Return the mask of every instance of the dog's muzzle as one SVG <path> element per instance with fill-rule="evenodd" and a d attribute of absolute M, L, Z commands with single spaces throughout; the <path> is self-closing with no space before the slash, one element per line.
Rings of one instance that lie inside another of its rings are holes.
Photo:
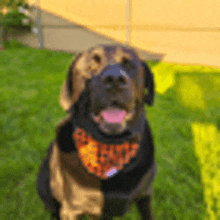
<path fill-rule="evenodd" d="M 129 77 L 125 71 L 119 66 L 121 65 L 114 65 L 112 66 L 108 66 L 106 71 L 105 69 L 101 77 L 102 85 L 107 91 L 113 89 L 111 88 L 115 87 L 120 90 L 127 89 L 129 84 Z"/>
<path fill-rule="evenodd" d="M 101 130 L 105 133 L 113 135 L 114 134 L 119 134 L 125 131 L 127 126 L 127 122 L 131 120 L 134 115 L 135 111 L 135 101 L 132 106 L 132 79 L 128 74 L 124 68 L 119 64 L 109 65 L 104 68 L 101 73 L 93 82 L 92 86 L 92 90 L 93 104 L 93 111 L 90 113 L 93 119 L 99 126 Z M 97 80 L 98 83 L 95 83 L 95 80 Z M 96 112 L 94 115 L 94 111 Z"/>

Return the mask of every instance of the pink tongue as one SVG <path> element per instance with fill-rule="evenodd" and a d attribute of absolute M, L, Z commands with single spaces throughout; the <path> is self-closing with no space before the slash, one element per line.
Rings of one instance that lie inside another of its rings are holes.
<path fill-rule="evenodd" d="M 105 121 L 109 123 L 120 123 L 124 120 L 126 113 L 124 110 L 110 110 L 112 111 L 108 110 L 109 111 L 105 110 L 107 111 L 102 111 L 102 115 Z"/>

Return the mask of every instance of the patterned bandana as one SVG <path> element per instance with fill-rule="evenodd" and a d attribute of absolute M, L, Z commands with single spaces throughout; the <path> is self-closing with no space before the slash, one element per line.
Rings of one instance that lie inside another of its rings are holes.
<path fill-rule="evenodd" d="M 114 175 L 118 172 L 123 169 L 124 165 L 129 163 L 131 158 L 135 156 L 139 147 L 139 145 L 135 142 L 126 142 L 120 145 L 107 144 L 99 142 L 94 139 L 87 133 L 81 128 L 77 128 L 73 134 L 73 138 L 80 157 L 84 165 L 87 169 L 90 172 L 103 179 L 106 179 Z"/>

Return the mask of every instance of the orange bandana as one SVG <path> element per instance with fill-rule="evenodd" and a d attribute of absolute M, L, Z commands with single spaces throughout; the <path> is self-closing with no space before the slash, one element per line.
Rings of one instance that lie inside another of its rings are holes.
<path fill-rule="evenodd" d="M 75 142 L 76 147 L 79 153 L 79 155 L 83 163 L 88 170 L 90 172 L 94 174 L 103 179 L 107 179 L 108 177 L 112 176 L 122 169 L 124 165 L 129 163 L 131 158 L 135 156 L 139 147 L 138 143 L 132 142 L 126 142 L 120 145 L 106 144 L 99 142 L 94 139 L 81 128 L 77 128 L 73 135 Z"/>

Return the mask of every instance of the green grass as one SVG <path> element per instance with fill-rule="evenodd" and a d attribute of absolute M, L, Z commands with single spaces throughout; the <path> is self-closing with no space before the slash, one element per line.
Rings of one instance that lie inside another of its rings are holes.
<path fill-rule="evenodd" d="M 1 164 L 0 169 L 1 187 L 0 192 L 2 200 L 0 219 L 43 219 L 48 220 L 50 216 L 37 194 L 36 187 L 36 180 L 40 164 L 46 153 L 48 144 L 54 139 L 56 127 L 60 120 L 64 118 L 66 114 L 59 105 L 60 90 L 73 55 L 62 52 L 56 52 L 45 50 L 38 50 L 25 47 L 16 41 L 12 41 L 5 50 L 0 52 L 0 121 L 1 131 L 0 135 L 1 149 Z M 204 201 L 204 188 L 201 180 L 199 159 L 195 156 L 191 123 L 196 121 L 202 123 L 213 123 L 220 129 L 220 113 L 217 107 L 220 101 L 219 80 L 220 70 L 211 68 L 184 66 L 171 64 L 150 62 L 153 72 L 159 72 L 165 75 L 167 69 L 175 74 L 175 84 L 163 94 L 156 94 L 154 107 L 146 107 L 147 114 L 154 136 L 156 150 L 157 172 L 153 190 L 154 196 L 153 205 L 156 220 L 190 220 L 194 219 L 201 220 L 205 218 L 206 205 Z M 183 75 L 190 77 L 200 85 L 204 92 L 205 109 L 191 107 L 180 100 L 178 90 L 181 86 L 181 79 Z M 138 219 L 137 209 L 133 204 L 131 211 L 122 219 Z"/>

